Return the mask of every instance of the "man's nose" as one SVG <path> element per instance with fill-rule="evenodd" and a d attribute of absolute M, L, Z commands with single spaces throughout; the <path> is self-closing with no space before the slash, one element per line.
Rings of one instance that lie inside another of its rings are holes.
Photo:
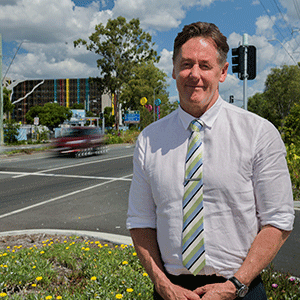
<path fill-rule="evenodd" d="M 197 80 L 200 79 L 201 75 L 201 71 L 199 66 L 195 64 L 191 69 L 190 72 L 190 77 Z"/>

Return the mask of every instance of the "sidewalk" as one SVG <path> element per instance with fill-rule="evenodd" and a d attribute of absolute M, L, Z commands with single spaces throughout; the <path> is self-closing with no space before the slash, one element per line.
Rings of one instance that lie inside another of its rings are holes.
<path fill-rule="evenodd" d="M 14 150 L 31 149 L 42 148 L 48 146 L 50 146 L 50 143 L 45 143 L 43 144 L 38 144 L 20 145 L 15 145 L 9 146 L 3 145 L 5 146 L 0 146 L 0 155 L 6 152 L 14 151 Z"/>

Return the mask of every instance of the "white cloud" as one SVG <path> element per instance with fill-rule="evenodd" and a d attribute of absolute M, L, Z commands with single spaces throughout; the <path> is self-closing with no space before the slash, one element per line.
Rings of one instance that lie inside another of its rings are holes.
<path fill-rule="evenodd" d="M 276 23 L 276 18 L 275 16 L 271 16 L 271 19 L 269 16 L 265 15 L 263 16 L 261 16 L 257 19 L 256 24 L 257 28 L 256 29 L 256 34 L 258 35 L 262 35 L 271 38 L 273 35 L 274 37 L 274 32 L 273 28 L 275 21 Z"/>
<path fill-rule="evenodd" d="M 144 29 L 156 30 L 161 31 L 168 30 L 173 28 L 177 28 L 181 23 L 182 19 L 186 17 L 186 9 L 193 7 L 206 7 L 210 5 L 217 0 L 192 0 L 188 1 L 184 0 L 162 0 L 158 1 L 140 0 L 117 0 L 113 9 L 113 14 L 115 18 L 121 15 L 127 18 L 139 18 Z"/>
<path fill-rule="evenodd" d="M 287 9 L 287 17 L 291 20 L 292 20 L 298 24 L 299 24 L 300 14 L 300 5 L 299 1 L 291 0 L 279 0 L 281 5 L 286 9 Z"/>
<path fill-rule="evenodd" d="M 160 58 L 161 57 L 159 62 L 157 65 L 157 67 L 163 71 L 168 75 L 171 76 L 173 68 L 173 64 L 172 59 L 173 51 L 168 51 L 167 49 L 163 49 L 160 54 Z"/>
<path fill-rule="evenodd" d="M 159 1 L 137 0 L 134 1 L 130 0 L 119 0 L 115 2 L 115 6 L 113 9 L 113 14 L 115 18 L 121 15 L 127 18 L 139 18 L 144 29 L 167 30 L 178 27 L 181 21 L 185 16 L 185 12 L 183 8 L 183 0 L 172 0 L 174 1 L 164 0 Z"/>
<path fill-rule="evenodd" d="M 85 7 L 76 6 L 71 0 L 17 0 L 11 5 L 0 5 L 0 28 L 4 28 L 3 37 L 6 41 L 17 41 L 17 45 L 22 42 L 22 48 L 28 52 L 26 55 L 19 52 L 9 71 L 8 76 L 14 79 L 21 78 L 52 78 L 75 77 L 86 77 L 94 75 L 97 71 L 96 64 L 96 56 L 84 49 L 83 47 L 74 49 L 73 41 L 79 38 L 88 39 L 88 37 L 94 30 L 96 24 L 105 23 L 112 16 L 112 12 L 108 10 L 99 11 L 100 4 L 96 2 L 92 2 L 89 6 Z M 9 59 L 6 58 L 4 62 L 8 63 Z"/>

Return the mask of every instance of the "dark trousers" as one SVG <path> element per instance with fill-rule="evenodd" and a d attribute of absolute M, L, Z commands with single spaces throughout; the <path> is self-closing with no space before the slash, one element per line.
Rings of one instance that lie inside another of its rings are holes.
<path fill-rule="evenodd" d="M 210 276 L 203 276 L 183 275 L 175 276 L 167 273 L 167 277 L 169 278 L 171 282 L 175 284 L 183 287 L 190 290 L 194 290 L 199 287 L 206 285 L 206 284 L 221 283 L 226 281 L 226 278 L 214 275 Z M 267 300 L 267 296 L 260 275 L 254 279 L 249 288 L 249 292 L 247 294 L 243 299 L 246 300 Z M 164 300 L 154 289 L 153 300 Z"/>

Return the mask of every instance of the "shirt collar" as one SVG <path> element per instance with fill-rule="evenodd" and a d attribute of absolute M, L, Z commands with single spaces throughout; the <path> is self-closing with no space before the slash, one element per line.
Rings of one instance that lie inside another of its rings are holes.
<path fill-rule="evenodd" d="M 205 126 L 206 127 L 211 128 L 213 125 L 218 116 L 220 111 L 223 104 L 223 99 L 219 96 L 217 100 L 210 109 L 203 114 L 203 115 L 198 119 L 202 121 Z M 181 120 L 183 126 L 185 130 L 188 130 L 189 125 L 191 121 L 192 121 L 196 118 L 186 112 L 179 106 L 179 116 Z"/>

